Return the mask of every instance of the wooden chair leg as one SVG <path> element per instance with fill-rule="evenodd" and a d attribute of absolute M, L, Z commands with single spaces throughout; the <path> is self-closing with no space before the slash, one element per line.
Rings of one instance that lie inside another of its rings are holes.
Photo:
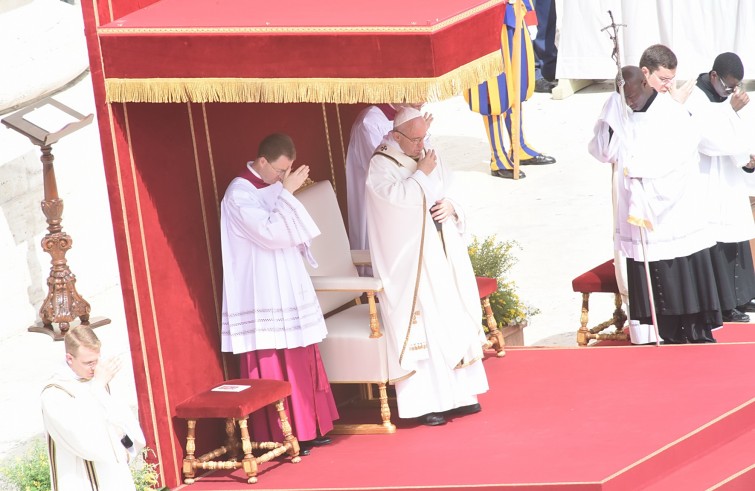
<path fill-rule="evenodd" d="M 283 400 L 276 401 L 276 409 L 281 426 L 282 433 L 284 437 L 284 445 L 286 445 L 288 454 L 292 457 L 292 462 L 297 463 L 301 461 L 301 457 L 299 456 L 300 448 L 297 438 L 293 435 L 291 426 L 286 414 Z"/>
<path fill-rule="evenodd" d="M 248 429 L 248 416 L 247 418 L 239 419 L 238 422 L 241 438 L 241 444 L 244 455 L 242 462 L 242 466 L 248 478 L 247 482 L 252 485 L 258 481 L 256 476 L 258 471 L 256 458 L 252 454 L 252 446 Z"/>
<path fill-rule="evenodd" d="M 589 338 L 590 333 L 587 327 L 589 320 L 588 321 L 589 313 L 589 302 L 590 292 L 582 292 L 582 307 L 580 319 L 580 327 L 577 334 L 577 341 L 579 346 L 586 346 L 589 342 L 590 336 Z"/>
<path fill-rule="evenodd" d="M 379 391 L 380 409 L 382 424 L 386 429 L 389 433 L 395 432 L 396 428 L 394 424 L 392 424 L 391 419 L 391 413 L 390 408 L 388 402 L 387 389 L 385 383 L 379 383 L 378 386 Z"/>
<path fill-rule="evenodd" d="M 489 301 L 489 297 L 485 296 L 481 301 L 489 331 L 487 337 L 488 341 L 492 344 L 490 347 L 496 351 L 499 358 L 505 356 L 505 341 L 502 333 L 498 328 L 496 319 L 495 318 Z"/>
<path fill-rule="evenodd" d="M 240 445 L 239 440 L 236 435 L 236 422 L 234 418 L 227 418 L 225 423 L 226 439 L 226 445 L 225 447 L 227 456 L 231 459 L 239 459 Z"/>
<path fill-rule="evenodd" d="M 195 483 L 195 471 L 194 467 L 195 457 L 195 436 L 196 420 L 187 420 L 186 456 L 183 460 L 183 465 L 182 469 L 183 471 L 185 484 L 189 485 Z"/>

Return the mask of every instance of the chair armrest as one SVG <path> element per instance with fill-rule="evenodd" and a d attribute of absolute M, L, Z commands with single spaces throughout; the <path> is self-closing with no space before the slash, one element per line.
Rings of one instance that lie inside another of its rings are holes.
<path fill-rule="evenodd" d="M 379 278 L 369 277 L 347 276 L 311 276 L 312 283 L 316 291 L 344 291 L 367 292 L 378 292 L 383 290 L 382 282 Z"/>
<path fill-rule="evenodd" d="M 372 266 L 371 259 L 369 250 L 365 250 L 351 250 L 352 261 L 355 266 Z"/>

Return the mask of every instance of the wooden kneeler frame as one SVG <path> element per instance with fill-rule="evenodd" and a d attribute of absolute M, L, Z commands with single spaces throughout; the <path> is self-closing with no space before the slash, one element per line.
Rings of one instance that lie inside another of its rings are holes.
<path fill-rule="evenodd" d="M 183 460 L 182 470 L 185 484 L 189 485 L 194 483 L 197 469 L 212 470 L 223 469 L 232 470 L 243 468 L 249 484 L 257 483 L 258 466 L 285 454 L 289 455 L 293 464 L 301 461 L 299 444 L 294 436 L 285 411 L 284 400 L 291 393 L 290 382 L 273 380 L 253 379 L 236 379 L 225 383 L 229 385 L 252 385 L 247 394 L 241 392 L 219 396 L 210 389 L 191 398 L 178 405 L 176 409 L 177 416 L 187 420 L 186 456 Z M 283 442 L 255 442 L 250 439 L 248 424 L 249 414 L 274 403 L 283 435 Z M 198 419 L 219 417 L 222 413 L 225 417 L 226 444 L 196 458 L 196 425 Z M 275 395 L 273 399 L 259 398 L 260 386 L 273 386 Z M 252 453 L 258 450 L 265 450 L 260 456 L 256 457 Z M 227 456 L 227 460 L 215 460 L 223 455 Z M 235 433 L 237 424 L 241 438 Z M 223 396 L 227 400 L 218 400 Z M 206 410 L 209 405 L 212 409 Z"/>

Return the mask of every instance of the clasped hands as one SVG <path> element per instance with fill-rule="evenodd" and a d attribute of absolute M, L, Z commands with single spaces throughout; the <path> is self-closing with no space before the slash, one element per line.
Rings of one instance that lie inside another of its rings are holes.
<path fill-rule="evenodd" d="M 310 169 L 308 165 L 302 165 L 294 170 L 288 169 L 281 180 L 284 188 L 291 193 L 293 193 L 302 186 L 308 177 Z"/>

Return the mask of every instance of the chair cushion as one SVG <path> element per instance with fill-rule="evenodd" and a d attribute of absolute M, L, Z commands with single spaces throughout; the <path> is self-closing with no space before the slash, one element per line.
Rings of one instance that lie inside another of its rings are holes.
<path fill-rule="evenodd" d="M 187 399 L 176 406 L 176 416 L 185 419 L 218 418 L 234 418 L 239 419 L 244 418 L 253 412 L 286 397 L 291 394 L 291 386 L 289 382 L 269 379 L 235 379 L 215 384 L 206 390 Z M 238 392 L 224 392 L 212 391 L 212 389 L 223 385 L 249 385 L 249 388 Z"/>
<path fill-rule="evenodd" d="M 602 292 L 619 293 L 618 286 L 616 280 L 613 258 L 604 263 L 588 271 L 573 279 L 572 283 L 573 291 L 583 293 Z"/>
<path fill-rule="evenodd" d="M 326 318 L 326 323 L 328 331 L 327 337 L 318 345 L 329 381 L 335 383 L 388 382 L 388 364 L 385 334 L 379 338 L 370 338 L 369 315 L 369 304 L 359 304 Z"/>
<path fill-rule="evenodd" d="M 477 276 L 476 280 L 479 293 L 479 297 L 482 299 L 490 295 L 495 292 L 498 288 L 498 284 L 496 278 L 481 277 Z"/>

